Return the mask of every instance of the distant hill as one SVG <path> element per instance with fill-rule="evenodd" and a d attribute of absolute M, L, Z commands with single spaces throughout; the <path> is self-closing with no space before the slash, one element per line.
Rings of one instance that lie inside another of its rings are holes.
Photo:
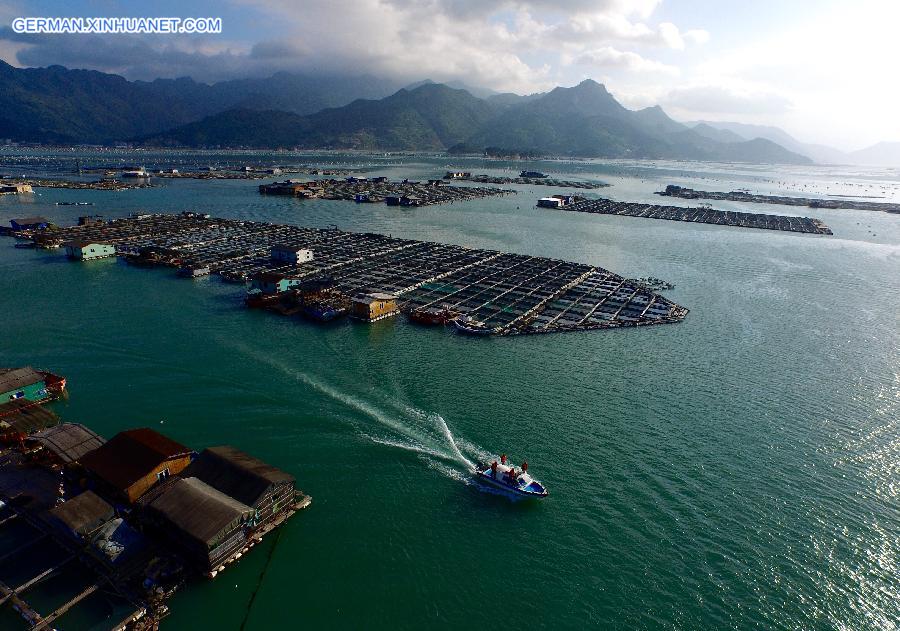
<path fill-rule="evenodd" d="M 853 162 L 851 156 L 847 153 L 832 147 L 819 144 L 801 142 L 780 128 L 772 126 L 757 125 L 734 122 L 714 121 L 694 121 L 685 124 L 695 129 L 702 124 L 706 128 L 729 132 L 744 140 L 751 140 L 757 138 L 767 139 L 782 146 L 791 151 L 810 157 L 816 162 L 826 164 L 845 164 Z"/>
<path fill-rule="evenodd" d="M 231 108 L 276 109 L 305 114 L 348 103 L 357 98 L 381 98 L 396 90 L 397 85 L 370 77 L 310 77 L 280 73 L 268 78 L 227 81 L 211 85 L 196 82 L 189 78 L 156 80 L 151 82 L 129 81 L 117 75 L 85 70 L 70 70 L 60 66 L 20 69 L 0 61 L 0 137 L 21 141 L 71 143 L 107 143 L 163 131 Z"/>
<path fill-rule="evenodd" d="M 866 165 L 889 166 L 900 167 L 900 142 L 881 142 L 867 148 L 853 152 L 849 154 L 854 163 Z"/>
<path fill-rule="evenodd" d="M 555 155 L 795 163 L 809 163 L 808 159 L 765 140 L 721 142 L 704 136 L 669 118 L 660 107 L 635 111 L 625 109 L 602 85 L 589 80 L 571 88 L 557 88 L 545 94 L 498 103 L 498 98 L 478 99 L 467 91 L 426 80 L 412 90 L 403 89 L 381 100 L 357 100 L 347 105 L 303 116 L 288 112 L 237 109 L 221 113 L 160 133 L 137 138 L 145 145 L 337 148 L 393 150 L 451 150 L 455 153 L 491 150 L 520 155 Z"/>
<path fill-rule="evenodd" d="M 270 77 L 228 81 L 207 85 L 188 78 L 129 81 L 117 75 L 60 67 L 18 69 L 0 61 L 0 137 L 18 141 L 69 144 L 126 141 L 165 146 L 347 148 L 397 150 L 487 150 L 512 155 L 554 155 L 804 163 L 807 159 L 771 141 L 741 140 L 701 127 L 695 130 L 673 120 L 658 106 L 635 111 L 623 107 L 602 85 L 589 80 L 570 88 L 557 87 L 549 92 L 523 96 L 475 88 L 459 83 L 454 87 L 425 80 L 409 89 L 399 89 L 397 83 L 369 76 L 347 77 L 297 75 L 281 72 Z"/>
<path fill-rule="evenodd" d="M 740 142 L 753 138 L 745 138 L 727 129 L 718 129 L 706 123 L 698 123 L 692 127 L 693 131 L 700 135 L 713 140 L 726 143 Z"/>
<path fill-rule="evenodd" d="M 507 106 L 494 118 L 487 122 L 466 141 L 469 146 L 497 146 L 562 155 L 637 158 L 680 159 L 790 163 L 810 163 L 809 159 L 770 142 L 743 142 L 724 143 L 706 137 L 673 120 L 658 106 L 636 111 L 626 109 L 601 85 L 589 79 L 571 88 L 558 88 L 532 99 Z"/>

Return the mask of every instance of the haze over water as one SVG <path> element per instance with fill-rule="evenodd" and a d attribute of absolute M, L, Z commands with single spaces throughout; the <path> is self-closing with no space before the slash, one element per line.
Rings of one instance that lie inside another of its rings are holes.
<path fill-rule="evenodd" d="M 0 218 L 41 214 L 66 225 L 87 212 L 116 218 L 133 212 L 198 210 L 220 216 L 373 232 L 587 262 L 630 277 L 656 276 L 677 285 L 665 295 L 692 310 L 682 324 L 599 332 L 475 340 L 397 320 L 325 327 L 242 308 L 240 287 L 211 278 L 185 281 L 167 269 L 135 269 L 113 259 L 74 265 L 57 252 L 13 250 L 12 240 L 0 240 L 0 262 L 6 290 L 0 298 L 6 328 L 0 364 L 45 366 L 69 377 L 70 399 L 53 406 L 66 420 L 84 422 L 107 437 L 126 427 L 152 426 L 195 448 L 231 443 L 294 474 L 314 504 L 214 581 L 195 585 L 177 595 L 163 629 L 296 627 L 436 629 L 501 625 L 511 628 L 895 628 L 900 614 L 898 479 L 900 472 L 900 217 L 877 212 L 714 203 L 714 207 L 821 217 L 836 233 L 828 237 L 533 209 L 535 198 L 564 190 L 520 185 L 516 196 L 413 209 L 259 196 L 254 181 L 155 180 L 155 188 L 117 193 L 43 189 L 32 199 L 0 196 Z M 870 195 L 900 202 L 900 174 L 889 170 L 595 161 L 528 163 L 555 176 L 606 180 L 615 186 L 588 194 L 660 202 L 652 193 L 670 182 L 710 190 Z M 406 157 L 173 154 L 123 154 L 123 163 L 168 166 L 170 161 L 381 164 L 372 174 L 425 179 L 456 166 L 479 173 L 525 168 L 524 164 Z M 467 463 L 502 451 L 528 463 L 552 494 L 541 503 L 512 502 L 470 484 Z M 3 174 L 35 171 L 36 165 L 2 154 Z M 94 207 L 54 206 L 55 201 L 93 201 Z"/>

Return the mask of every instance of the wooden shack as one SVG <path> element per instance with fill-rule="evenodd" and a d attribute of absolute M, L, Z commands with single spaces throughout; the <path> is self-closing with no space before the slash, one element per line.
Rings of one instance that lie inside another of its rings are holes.
<path fill-rule="evenodd" d="M 100 447 L 84 455 L 81 459 L 81 464 L 94 478 L 100 488 L 118 500 L 133 503 L 155 484 L 181 472 L 189 465 L 193 454 L 191 449 L 149 428 L 141 428 L 121 432 Z"/>
<path fill-rule="evenodd" d="M 146 525 L 156 529 L 178 545 L 199 570 L 211 573 L 236 553 L 243 549 L 247 542 L 246 528 L 255 513 L 254 509 L 228 496 L 195 477 L 177 478 L 168 481 L 142 498 L 139 504 L 142 509 L 142 519 Z"/>
<path fill-rule="evenodd" d="M 70 259 L 83 261 L 116 256 L 116 251 L 115 246 L 110 244 L 86 241 L 73 241 L 65 244 L 66 254 Z"/>
<path fill-rule="evenodd" d="M 261 529 L 276 520 L 279 515 L 292 509 L 295 499 L 295 481 L 294 477 L 258 459 L 230 446 L 221 446 L 204 449 L 183 473 L 183 477 L 195 477 L 228 496 L 253 508 L 255 512 L 252 522 L 253 529 Z"/>
<path fill-rule="evenodd" d="M 369 322 L 372 322 L 396 315 L 399 311 L 396 295 L 382 293 L 373 293 L 354 297 L 351 302 L 351 317 Z"/>

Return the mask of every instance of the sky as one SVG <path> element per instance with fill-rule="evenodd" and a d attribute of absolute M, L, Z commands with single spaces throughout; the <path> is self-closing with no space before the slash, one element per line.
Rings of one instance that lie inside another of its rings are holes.
<path fill-rule="evenodd" d="M 900 122 L 896 116 L 900 95 L 895 66 L 900 57 L 900 0 L 517 0 L 223 0 L 131 2 L 104 0 L 0 0 L 0 59 L 19 67 L 40 67 L 54 64 L 117 73 L 131 79 L 188 77 L 208 82 L 287 71 L 308 74 L 370 75 L 411 82 L 427 78 L 525 94 L 573 85 L 588 77 L 604 84 L 625 106 L 633 109 L 658 104 L 676 120 L 734 121 L 779 126 L 802 141 L 825 144 L 851 151 L 882 141 L 900 141 Z M 223 33 L 214 35 L 18 35 L 9 26 L 14 16 L 141 16 L 222 17 Z"/>

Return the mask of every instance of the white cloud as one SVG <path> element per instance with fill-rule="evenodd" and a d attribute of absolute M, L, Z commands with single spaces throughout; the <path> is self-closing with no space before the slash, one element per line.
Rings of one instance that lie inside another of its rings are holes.
<path fill-rule="evenodd" d="M 660 73 L 674 76 L 680 74 L 677 67 L 647 59 L 636 53 L 628 51 L 621 51 L 609 46 L 585 52 L 573 59 L 573 63 L 590 66 L 602 69 L 617 68 L 640 73 Z"/>
<path fill-rule="evenodd" d="M 783 114 L 791 110 L 793 105 L 789 99 L 779 94 L 757 90 L 741 90 L 719 85 L 693 85 L 674 89 L 661 98 L 660 105 L 684 112 L 689 116 L 693 114 L 701 115 L 714 114 L 737 115 L 764 115 Z"/>

